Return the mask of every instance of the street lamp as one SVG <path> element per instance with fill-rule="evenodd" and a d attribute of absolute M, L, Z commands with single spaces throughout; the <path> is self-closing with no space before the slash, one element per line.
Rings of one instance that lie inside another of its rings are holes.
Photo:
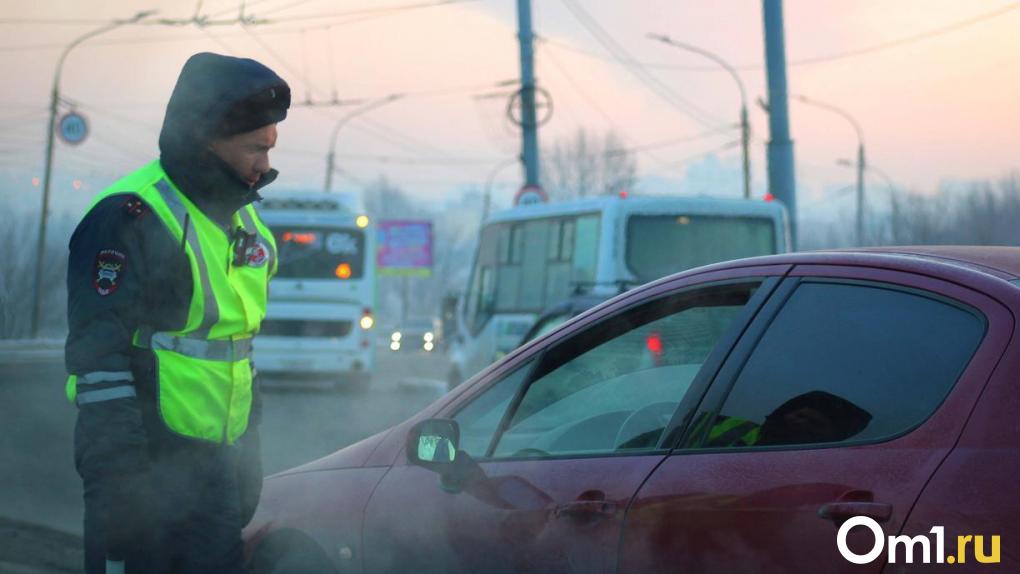
<path fill-rule="evenodd" d="M 327 156 L 327 161 L 324 188 L 325 193 L 331 191 L 333 174 L 335 170 L 335 154 L 338 134 L 341 128 L 354 118 L 367 112 L 399 99 L 403 97 L 403 94 L 391 94 L 389 96 L 375 100 L 349 113 L 338 120 L 331 135 L 329 152 Z"/>
<path fill-rule="evenodd" d="M 863 232 L 865 180 L 864 176 L 866 167 L 863 132 L 859 123 L 847 112 L 835 106 L 812 99 L 802 95 L 793 95 L 794 98 L 803 103 L 830 111 L 839 115 L 850 122 L 855 130 L 858 141 L 857 168 L 856 229 L 857 245 L 864 245 Z"/>
<path fill-rule="evenodd" d="M 31 321 L 31 335 L 34 339 L 38 334 L 41 299 L 41 276 L 47 224 L 54 147 L 55 127 L 60 97 L 60 80 L 65 59 L 73 49 L 87 40 L 125 25 L 132 24 L 156 13 L 155 9 L 141 12 L 126 20 L 116 20 L 78 37 L 67 46 L 60 55 L 55 72 L 51 92 L 51 98 L 49 114 L 43 183 L 43 195 L 37 246 L 37 256 L 34 281 L 34 297 Z"/>
<path fill-rule="evenodd" d="M 742 133 L 743 176 L 744 198 L 751 199 L 750 185 L 749 143 L 750 133 L 747 110 L 746 91 L 742 81 L 734 68 L 720 57 L 712 53 L 692 45 L 672 39 L 668 36 L 664 35 L 649 34 L 648 37 L 677 48 L 695 53 L 707 58 L 720 65 L 729 73 L 736 83 L 740 92 L 741 102 L 740 124 Z"/>
<path fill-rule="evenodd" d="M 897 231 L 896 226 L 898 221 L 897 212 L 897 205 L 896 191 L 899 186 L 896 184 L 888 174 L 873 164 L 869 163 L 865 168 L 867 172 L 876 174 L 886 183 L 889 193 L 890 204 L 893 212 L 892 223 L 892 231 L 894 239 L 897 235 Z M 851 168 L 856 167 L 852 160 L 841 158 L 836 161 L 837 165 Z"/>

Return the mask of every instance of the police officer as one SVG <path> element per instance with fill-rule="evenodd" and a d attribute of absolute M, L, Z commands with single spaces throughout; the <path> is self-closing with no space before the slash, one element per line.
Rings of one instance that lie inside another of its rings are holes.
<path fill-rule="evenodd" d="M 277 139 L 276 123 L 285 119 L 290 102 L 290 87 L 275 73 L 256 61 L 200 52 L 186 61 L 170 99 L 159 139 L 160 158 L 116 182 L 97 197 L 70 239 L 68 279 L 70 333 L 66 342 L 67 395 L 79 407 L 75 435 L 75 463 L 84 485 L 85 570 L 89 574 L 117 571 L 238 573 L 242 571 L 241 529 L 254 512 L 262 481 L 257 424 L 261 407 L 250 345 L 265 313 L 268 282 L 276 269 L 275 242 L 251 205 L 277 176 L 267 158 Z"/>

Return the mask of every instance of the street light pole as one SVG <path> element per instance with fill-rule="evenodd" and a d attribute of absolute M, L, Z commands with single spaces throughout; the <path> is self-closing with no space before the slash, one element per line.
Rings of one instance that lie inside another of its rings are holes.
<path fill-rule="evenodd" d="M 746 91 L 742 81 L 734 68 L 727 62 L 717 55 L 695 46 L 675 40 L 665 35 L 649 34 L 648 37 L 659 41 L 670 46 L 698 54 L 709 59 L 723 67 L 735 81 L 739 89 L 741 101 L 740 124 L 741 130 L 743 174 L 743 190 L 745 199 L 751 199 L 750 182 L 750 167 L 749 152 L 750 130 L 747 111 Z"/>
<path fill-rule="evenodd" d="M 331 192 L 333 174 L 335 170 L 335 156 L 338 133 L 343 126 L 356 117 L 377 108 L 401 98 L 403 94 L 392 94 L 388 96 L 369 103 L 362 107 L 355 110 L 340 118 L 337 122 L 331 135 L 329 152 L 327 156 L 327 161 L 324 186 L 324 192 Z"/>
<path fill-rule="evenodd" d="M 31 335 L 33 339 L 38 336 L 41 299 L 41 278 L 46 234 L 53 159 L 56 122 L 60 98 L 60 80 L 64 63 L 68 55 L 73 49 L 87 40 L 125 25 L 132 24 L 156 13 L 155 9 L 138 13 L 130 19 L 113 21 L 78 37 L 65 47 L 59 58 L 52 83 L 46 145 L 42 204 L 36 254 L 36 261 L 34 279 L 34 296 L 31 320 Z"/>
<path fill-rule="evenodd" d="M 889 197 L 893 215 L 892 220 L 892 232 L 895 240 L 897 233 L 896 225 L 898 220 L 897 213 L 897 201 L 896 194 L 898 186 L 886 172 L 871 163 L 866 164 L 866 172 L 872 173 L 880 176 L 887 186 L 889 193 Z M 853 168 L 856 167 L 853 161 L 846 159 L 838 159 L 837 164 L 841 166 Z"/>
<path fill-rule="evenodd" d="M 797 94 L 794 98 L 806 104 L 828 110 L 842 117 L 850 122 L 856 133 L 858 141 L 857 160 L 857 186 L 856 209 L 856 235 L 858 245 L 864 245 L 864 213 L 865 179 L 866 164 L 863 132 L 860 125 L 855 118 L 841 108 Z"/>

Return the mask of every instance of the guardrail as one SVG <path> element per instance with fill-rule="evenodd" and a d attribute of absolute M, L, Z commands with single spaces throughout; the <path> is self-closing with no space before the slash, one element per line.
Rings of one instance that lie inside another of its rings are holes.
<path fill-rule="evenodd" d="M 9 340 L 0 340 L 0 364 L 36 363 L 63 362 L 65 339 L 11 339 Z"/>

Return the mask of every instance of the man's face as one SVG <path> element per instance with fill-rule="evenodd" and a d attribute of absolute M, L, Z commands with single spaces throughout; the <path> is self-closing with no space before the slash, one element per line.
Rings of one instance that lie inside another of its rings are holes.
<path fill-rule="evenodd" d="M 270 124 L 256 130 L 239 134 L 225 138 L 216 139 L 209 143 L 209 149 L 232 168 L 240 178 L 251 186 L 258 182 L 261 177 L 271 169 L 268 153 L 275 145 L 277 138 L 277 129 L 276 124 Z"/>

